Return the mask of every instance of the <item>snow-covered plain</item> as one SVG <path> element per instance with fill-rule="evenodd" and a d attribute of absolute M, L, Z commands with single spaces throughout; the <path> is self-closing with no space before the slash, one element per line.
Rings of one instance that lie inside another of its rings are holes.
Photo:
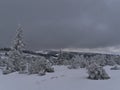
<path fill-rule="evenodd" d="M 84 69 L 74 69 L 70 70 L 66 68 L 68 67 L 62 66 L 55 66 L 55 72 L 53 73 L 47 73 L 47 75 L 43 76 L 33 75 L 29 75 L 14 73 L 7 75 L 2 75 L 1 71 L 0 74 L 0 90 L 120 90 L 120 70 L 119 70 L 113 71 L 115 70 L 110 70 L 110 67 L 105 67 L 106 70 L 109 75 L 110 75 L 111 79 L 107 80 L 90 80 L 86 78 L 87 76 L 86 70 Z"/>

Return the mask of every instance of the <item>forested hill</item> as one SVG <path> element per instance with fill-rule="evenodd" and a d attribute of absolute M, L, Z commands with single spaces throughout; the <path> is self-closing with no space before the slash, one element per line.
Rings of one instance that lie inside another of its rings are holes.
<path fill-rule="evenodd" d="M 56 57 L 60 56 L 61 59 L 61 57 L 65 59 L 70 59 L 75 56 L 78 55 L 83 55 L 83 57 L 88 58 L 96 56 L 99 56 L 109 58 L 113 57 L 116 58 L 114 57 L 120 58 L 120 55 L 108 54 L 98 53 L 94 53 L 80 52 L 72 52 L 60 51 L 56 51 L 50 50 L 44 51 L 47 53 L 38 52 L 30 50 L 23 50 L 23 53 L 34 55 L 41 56 L 43 56 L 47 58 L 52 57 Z M 11 50 L 10 48 L 0 48 L 0 52 L 7 52 Z"/>

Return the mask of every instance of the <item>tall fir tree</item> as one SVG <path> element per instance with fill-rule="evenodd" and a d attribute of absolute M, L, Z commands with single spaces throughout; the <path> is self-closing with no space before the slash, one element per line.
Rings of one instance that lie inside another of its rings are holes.
<path fill-rule="evenodd" d="M 23 36 L 23 30 L 21 26 L 19 25 L 18 29 L 17 30 L 16 36 L 14 42 L 14 44 L 8 54 L 8 61 L 5 63 L 7 63 L 6 70 L 2 73 L 6 74 L 17 71 L 22 72 L 25 68 L 25 62 L 24 55 L 22 51 L 24 49 Z"/>
<path fill-rule="evenodd" d="M 24 49 L 23 36 L 23 29 L 21 25 L 19 25 L 16 31 L 18 31 L 16 33 L 16 37 L 15 37 L 13 49 L 20 51 Z"/>

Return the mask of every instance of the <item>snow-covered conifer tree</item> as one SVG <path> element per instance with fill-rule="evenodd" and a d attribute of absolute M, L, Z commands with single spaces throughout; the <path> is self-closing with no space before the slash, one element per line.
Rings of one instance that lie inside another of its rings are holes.
<path fill-rule="evenodd" d="M 6 71 L 8 71 L 10 73 L 11 72 L 18 71 L 22 72 L 25 68 L 25 63 L 24 56 L 22 50 L 24 49 L 23 36 L 23 30 L 21 26 L 19 26 L 17 30 L 17 33 L 14 41 L 14 45 L 12 46 L 11 51 L 9 51 L 8 55 L 8 59 L 6 69 L 7 70 L 3 72 L 4 74 L 4 72 L 7 73 Z"/>
<path fill-rule="evenodd" d="M 61 48 L 58 56 L 57 65 L 63 65 L 64 60 L 62 51 Z"/>
<path fill-rule="evenodd" d="M 87 60 L 85 59 L 83 55 L 81 55 L 79 56 L 80 64 L 80 68 L 85 68 L 87 64 Z"/>
<path fill-rule="evenodd" d="M 23 34 L 23 30 L 22 26 L 19 25 L 17 30 L 16 35 L 14 42 L 13 49 L 15 49 L 19 51 L 19 52 L 24 49 Z"/>
<path fill-rule="evenodd" d="M 104 79 L 102 80 L 106 79 L 110 79 L 110 78 L 106 72 L 104 68 L 103 70 L 103 67 L 98 65 L 99 64 L 95 64 L 97 63 L 93 61 L 94 62 L 90 62 L 92 63 L 87 67 L 89 76 L 87 77 L 90 79 L 97 80 L 101 80 Z"/>

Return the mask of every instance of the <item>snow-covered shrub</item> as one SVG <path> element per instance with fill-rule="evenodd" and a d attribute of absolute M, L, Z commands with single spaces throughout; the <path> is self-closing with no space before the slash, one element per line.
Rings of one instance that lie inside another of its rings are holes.
<path fill-rule="evenodd" d="M 87 64 L 87 60 L 85 59 L 83 55 L 79 56 L 79 58 L 80 68 L 85 68 Z"/>
<path fill-rule="evenodd" d="M 8 60 L 9 60 L 8 64 L 11 63 L 12 63 L 13 67 L 14 65 L 14 70 L 16 71 L 20 71 L 24 69 L 26 62 L 24 58 L 24 55 L 17 50 L 13 50 L 9 52 L 9 56 Z"/>
<path fill-rule="evenodd" d="M 101 80 L 104 79 L 102 80 L 106 79 L 110 79 L 110 78 L 106 72 L 105 69 L 104 70 L 102 66 L 100 66 L 94 62 L 92 62 L 87 69 L 88 69 L 88 76 L 89 74 L 88 78 L 90 79 L 97 80 Z"/>
<path fill-rule="evenodd" d="M 53 65 L 58 65 L 58 58 L 54 57 L 51 56 L 49 59 L 50 63 Z"/>
<path fill-rule="evenodd" d="M 61 49 L 58 55 L 57 54 L 58 57 L 56 63 L 56 65 L 69 65 L 70 63 L 71 58 L 72 59 L 74 55 L 68 52 L 62 52 Z"/>
<path fill-rule="evenodd" d="M 70 61 L 70 66 L 67 68 L 71 69 L 75 69 L 80 68 L 80 62 L 78 54 L 77 56 L 73 57 Z"/>
<path fill-rule="evenodd" d="M 2 68 L 3 74 L 7 74 L 11 73 L 15 71 L 14 68 L 14 64 L 13 66 L 12 60 L 11 62 L 9 58 L 5 60 L 5 66 L 3 70 Z"/>
<path fill-rule="evenodd" d="M 84 55 L 78 56 L 80 55 L 77 55 L 74 57 L 70 60 L 69 59 L 70 63 L 70 64 L 68 68 L 71 69 L 84 68 L 86 67 L 87 63 L 86 59 L 82 56 Z"/>
<path fill-rule="evenodd" d="M 4 75 L 9 74 L 13 71 L 10 70 L 3 70 L 3 72 L 2 72 Z"/>
<path fill-rule="evenodd" d="M 54 67 L 53 69 L 52 65 L 49 60 L 48 60 L 43 57 L 41 58 L 45 60 L 45 71 L 48 72 L 54 72 Z"/>
<path fill-rule="evenodd" d="M 8 72 L 13 72 L 20 71 L 20 72 L 24 71 L 26 67 L 26 63 L 24 59 L 23 60 L 23 56 L 18 52 L 20 51 L 14 50 L 13 50 L 9 52 L 9 56 L 7 60 L 5 60 L 5 63 L 6 71 L 3 71 L 6 72 L 7 70 L 7 72 L 10 71 Z"/>
<path fill-rule="evenodd" d="M 106 61 L 106 65 L 108 65 L 112 66 L 116 65 L 115 58 L 114 56 L 110 56 L 108 57 L 107 57 Z"/>
<path fill-rule="evenodd" d="M 8 58 L 0 58 L 0 67 L 5 67 L 5 60 Z"/>
<path fill-rule="evenodd" d="M 106 60 L 105 55 L 96 55 L 92 57 L 91 56 L 91 60 L 95 60 L 96 63 L 101 66 L 105 66 L 106 64 Z"/>
<path fill-rule="evenodd" d="M 63 62 L 63 65 L 67 66 L 65 65 L 70 65 L 71 61 L 70 63 L 70 60 L 66 60 L 66 58 Z"/>
<path fill-rule="evenodd" d="M 120 56 L 118 55 L 119 56 L 114 56 L 114 60 L 116 64 L 120 65 Z"/>
<path fill-rule="evenodd" d="M 76 69 L 80 67 L 80 62 L 78 58 L 79 57 L 75 57 L 70 60 L 70 65 L 67 67 L 70 69 Z"/>
<path fill-rule="evenodd" d="M 48 59 L 52 64 L 53 65 L 70 65 L 70 60 L 64 59 L 59 59 L 55 57 L 51 57 Z"/>
<path fill-rule="evenodd" d="M 38 75 L 42 76 L 46 74 L 46 72 L 43 68 L 43 70 L 39 71 Z"/>
<path fill-rule="evenodd" d="M 41 75 L 45 74 L 45 72 L 54 72 L 54 68 L 52 68 L 52 66 L 50 62 L 46 59 L 43 57 L 32 57 L 32 58 L 28 65 L 28 73 L 31 74 L 40 74 L 38 75 L 42 74 Z"/>

